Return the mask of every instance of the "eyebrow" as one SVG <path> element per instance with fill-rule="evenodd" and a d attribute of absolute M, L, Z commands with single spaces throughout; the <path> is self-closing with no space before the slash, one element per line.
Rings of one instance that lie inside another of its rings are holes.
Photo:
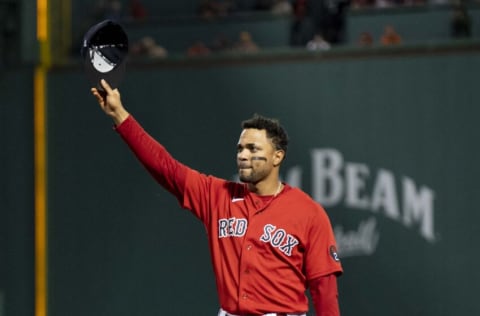
<path fill-rule="evenodd" d="M 245 146 L 239 143 L 237 145 L 237 149 L 244 148 L 251 149 L 255 148 L 259 148 L 260 149 L 261 147 L 255 143 L 249 143 L 245 144 Z"/>

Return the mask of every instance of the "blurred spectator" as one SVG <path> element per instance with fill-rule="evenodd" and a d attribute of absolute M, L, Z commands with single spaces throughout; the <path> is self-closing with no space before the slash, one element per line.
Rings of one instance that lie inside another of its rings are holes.
<path fill-rule="evenodd" d="M 373 36 L 368 32 L 362 32 L 359 37 L 358 41 L 358 45 L 362 47 L 367 47 L 373 45 L 374 39 L 373 41 Z"/>
<path fill-rule="evenodd" d="M 380 42 L 383 45 L 394 45 L 401 44 L 402 40 L 401 36 L 400 36 L 392 25 L 389 25 L 385 26 L 383 34 L 381 35 Z"/>
<path fill-rule="evenodd" d="M 436 5 L 444 5 L 451 4 L 451 3 L 456 1 L 453 0 L 430 0 L 429 3 L 429 4 Z"/>
<path fill-rule="evenodd" d="M 436 1 L 438 5 L 439 4 L 445 4 L 449 3 L 449 0 L 399 0 L 395 0 L 394 2 L 397 6 L 401 5 L 408 6 L 422 6 L 427 4 L 427 1 L 428 1 L 428 4 L 432 4 Z"/>
<path fill-rule="evenodd" d="M 234 51 L 238 52 L 249 53 L 254 53 L 259 51 L 259 47 L 258 46 L 254 41 L 250 33 L 246 31 L 242 31 L 239 36 L 239 40 L 235 43 L 234 47 Z"/>
<path fill-rule="evenodd" d="M 300 46 L 304 47 L 308 41 L 312 38 L 313 34 L 313 30 L 311 14 L 311 8 L 307 0 L 293 0 L 293 20 L 291 28 L 290 41 L 290 46 Z"/>
<path fill-rule="evenodd" d="M 234 0 L 202 0 L 197 9 L 197 14 L 201 17 L 208 20 L 213 18 L 226 16 L 230 14 L 236 10 L 236 6 Z"/>
<path fill-rule="evenodd" d="M 324 38 L 331 44 L 342 44 L 345 40 L 346 18 L 345 14 L 347 9 L 350 5 L 351 0 L 323 0 L 319 1 L 320 5 L 317 4 L 314 15 L 315 17 L 315 32 L 323 34 Z"/>
<path fill-rule="evenodd" d="M 256 0 L 256 1 L 254 9 L 257 10 L 265 10 L 263 11 L 271 10 L 271 9 L 273 5 L 273 0 Z"/>
<path fill-rule="evenodd" d="M 352 0 L 351 7 L 352 9 L 373 8 L 386 8 L 402 6 L 410 6 L 425 5 L 427 2 L 427 0 Z M 428 0 L 428 4 L 447 4 L 451 0 Z"/>
<path fill-rule="evenodd" d="M 100 0 L 96 2 L 95 13 L 95 20 L 99 21 L 103 20 L 108 19 L 116 21 L 120 20 L 124 15 L 122 2 L 118 0 Z"/>
<path fill-rule="evenodd" d="M 199 5 L 197 9 L 197 13 L 200 17 L 208 20 L 209 19 L 216 17 L 217 13 L 217 9 L 214 1 L 212 0 L 203 0 Z"/>
<path fill-rule="evenodd" d="M 146 36 L 131 45 L 130 51 L 134 57 L 162 58 L 167 58 L 168 54 L 167 50 L 161 46 L 157 44 L 153 38 L 149 36 Z"/>
<path fill-rule="evenodd" d="M 211 51 L 209 47 L 202 41 L 198 40 L 192 44 L 187 50 L 187 55 L 191 57 L 200 56 L 205 56 L 210 55 Z"/>
<path fill-rule="evenodd" d="M 389 8 L 394 6 L 396 4 L 391 0 L 376 0 L 375 3 L 375 7 L 378 8 Z"/>
<path fill-rule="evenodd" d="M 274 2 L 271 8 L 271 10 L 272 14 L 279 15 L 287 15 L 292 14 L 293 10 L 291 3 L 287 0 L 274 0 Z"/>
<path fill-rule="evenodd" d="M 131 19 L 132 18 L 135 20 L 142 20 L 146 19 L 147 15 L 147 12 L 145 8 L 140 0 L 130 0 L 129 5 Z"/>
<path fill-rule="evenodd" d="M 211 48 L 212 52 L 223 52 L 231 50 L 233 45 L 231 40 L 225 35 L 225 34 L 221 33 L 215 36 L 212 43 Z"/>
<path fill-rule="evenodd" d="M 471 37 L 471 26 L 472 22 L 466 7 L 462 2 L 454 6 L 451 21 L 451 33 L 454 38 L 466 38 Z"/>
<path fill-rule="evenodd" d="M 309 41 L 306 46 L 307 50 L 312 51 L 325 51 L 330 49 L 331 47 L 330 43 L 329 43 L 325 40 L 321 34 L 315 34 L 315 35 L 312 40 Z"/>
<path fill-rule="evenodd" d="M 226 16 L 235 12 L 236 10 L 237 12 L 237 8 L 235 0 L 217 0 L 217 10 L 218 8 L 217 15 L 220 16 Z"/>
<path fill-rule="evenodd" d="M 375 0 L 352 0 L 351 4 L 351 8 L 354 9 L 360 9 L 364 8 L 373 7 L 375 4 Z"/>

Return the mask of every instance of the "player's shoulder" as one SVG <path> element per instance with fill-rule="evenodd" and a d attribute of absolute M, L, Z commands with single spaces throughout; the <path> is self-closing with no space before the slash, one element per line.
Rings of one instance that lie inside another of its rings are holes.
<path fill-rule="evenodd" d="M 323 206 L 302 190 L 298 188 L 291 187 L 288 191 L 285 192 L 283 203 L 283 207 L 290 210 L 294 210 L 294 216 L 290 219 L 293 221 L 297 221 L 302 224 L 305 230 L 308 231 L 312 228 L 318 229 L 320 227 L 325 227 L 330 225 L 330 220 L 328 215 Z"/>
<path fill-rule="evenodd" d="M 232 181 L 228 180 L 209 174 L 203 173 L 195 169 L 189 168 L 186 177 L 186 182 L 187 186 L 198 187 L 198 186 L 203 187 L 210 191 L 218 192 L 225 191 L 231 191 L 234 186 L 240 185 Z"/>
<path fill-rule="evenodd" d="M 208 178 L 211 188 L 218 192 L 221 191 L 225 192 L 229 195 L 241 194 L 245 195 L 246 188 L 245 184 L 238 182 L 221 178 L 215 176 L 209 175 Z"/>
<path fill-rule="evenodd" d="M 305 192 L 299 188 L 288 186 L 288 190 L 285 195 L 291 202 L 299 204 L 298 206 L 305 210 L 316 213 L 317 212 L 325 212 L 325 211 L 322 205 Z"/>

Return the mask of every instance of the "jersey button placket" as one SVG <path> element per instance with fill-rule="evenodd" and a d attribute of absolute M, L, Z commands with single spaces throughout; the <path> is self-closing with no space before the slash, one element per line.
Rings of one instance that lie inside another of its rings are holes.
<path fill-rule="evenodd" d="M 249 269 L 248 264 L 243 271 L 244 274 L 250 274 L 251 270 Z M 246 247 L 247 252 L 250 252 L 252 249 L 252 245 L 250 244 L 249 243 Z"/>
<path fill-rule="evenodd" d="M 248 305 L 252 298 L 251 294 L 251 287 L 250 289 L 251 280 L 254 276 L 252 274 L 253 272 L 251 268 L 251 258 L 255 255 L 253 252 L 254 248 L 251 242 L 247 231 L 246 242 L 241 258 L 240 266 L 239 289 L 239 302 L 238 302 L 240 309 L 244 309 Z"/>

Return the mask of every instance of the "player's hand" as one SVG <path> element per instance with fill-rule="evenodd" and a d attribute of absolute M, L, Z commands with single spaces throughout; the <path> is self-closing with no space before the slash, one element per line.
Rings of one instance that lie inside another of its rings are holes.
<path fill-rule="evenodd" d="M 92 94 L 95 96 L 102 110 L 113 119 L 116 125 L 120 124 L 130 115 L 124 108 L 121 101 L 120 92 L 116 89 L 112 89 L 106 81 L 102 79 L 101 84 L 105 91 L 101 91 L 96 88 L 91 89 Z"/>

